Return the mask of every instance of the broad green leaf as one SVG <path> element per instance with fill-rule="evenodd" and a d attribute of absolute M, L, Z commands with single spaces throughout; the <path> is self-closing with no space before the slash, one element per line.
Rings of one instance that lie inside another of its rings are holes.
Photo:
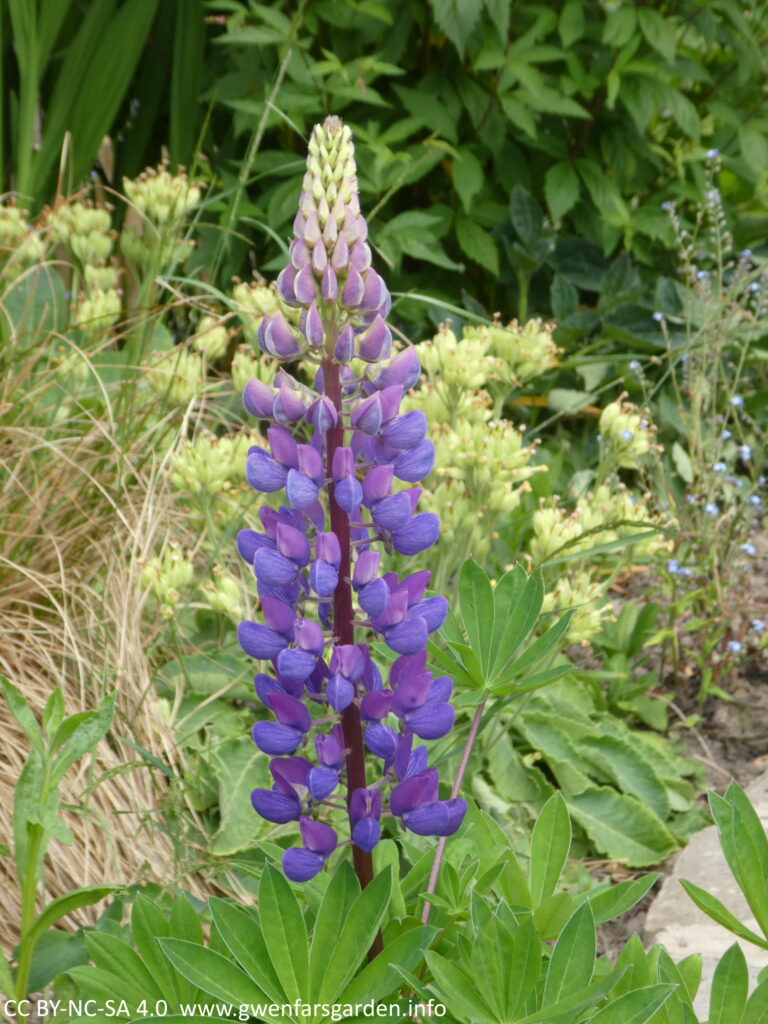
<path fill-rule="evenodd" d="M 626 5 L 611 10 L 606 14 L 603 33 L 603 41 L 609 45 L 617 47 L 623 46 L 630 38 L 636 30 L 636 12 L 634 6 Z"/>
<path fill-rule="evenodd" d="M 490 233 L 468 217 L 460 214 L 456 220 L 456 236 L 463 253 L 469 258 L 487 270 L 492 276 L 499 276 L 499 253 L 493 237 Z"/>
<path fill-rule="evenodd" d="M 400 885 L 400 856 L 398 844 L 393 839 L 381 839 L 372 851 L 374 875 L 390 869 L 392 873 L 392 889 L 388 913 L 385 917 L 385 925 L 387 918 L 403 918 L 406 914 L 406 908 Z"/>
<path fill-rule="evenodd" d="M 571 831 L 568 810 L 561 794 L 557 792 L 546 803 L 539 814 L 533 828 L 531 839 L 529 878 L 531 896 L 534 909 L 553 893 L 567 858 L 571 842 Z"/>
<path fill-rule="evenodd" d="M 609 788 L 592 786 L 582 792 L 568 796 L 568 808 L 572 816 L 590 837 L 598 850 L 633 867 L 642 867 L 658 863 L 677 847 L 676 841 L 660 819 L 637 799 Z"/>
<path fill-rule="evenodd" d="M 392 966 L 396 964 L 406 970 L 414 970 L 422 960 L 424 951 L 429 945 L 437 932 L 436 928 L 422 925 L 411 929 L 401 934 L 386 945 L 382 952 L 357 975 L 338 998 L 339 1003 L 355 1003 L 359 1001 L 380 1000 L 391 994 L 400 985 L 400 977 Z"/>
<path fill-rule="evenodd" d="M 544 899 L 535 909 L 533 915 L 533 922 L 537 931 L 543 940 L 548 941 L 557 938 L 568 920 L 574 912 L 575 906 L 575 899 L 566 892 L 558 892 Z"/>
<path fill-rule="evenodd" d="M 543 1000 L 545 1004 L 555 1003 L 580 988 L 589 984 L 594 970 L 596 951 L 596 937 L 595 924 L 589 902 L 580 905 L 566 924 L 558 938 L 550 960 L 544 990 Z"/>
<path fill-rule="evenodd" d="M 732 810 L 731 826 L 738 870 L 733 872 L 764 934 L 768 939 L 768 840 L 757 812 L 744 791 L 735 783 L 731 783 L 725 793 L 725 799 L 731 804 Z"/>
<path fill-rule="evenodd" d="M 51 692 L 44 709 L 42 719 L 42 723 L 43 729 L 47 737 L 52 738 L 63 718 L 65 713 L 65 708 L 64 699 L 60 687 L 55 687 Z"/>
<path fill-rule="evenodd" d="M 539 981 L 542 968 L 542 957 L 541 940 L 535 928 L 532 916 L 526 916 L 519 926 L 514 936 L 512 954 L 509 960 L 508 970 L 507 1005 L 513 1020 L 521 1013 L 526 1002 Z"/>
<path fill-rule="evenodd" d="M 125 1001 L 129 1007 L 136 1008 L 146 996 L 137 990 L 133 983 L 101 967 L 90 966 L 76 966 L 69 969 L 67 974 L 78 987 L 78 991 L 84 995 L 97 1001 L 103 1006 L 111 999 L 117 1002 Z"/>
<path fill-rule="evenodd" d="M 268 770 L 268 759 L 255 745 L 248 735 L 218 746 L 214 756 L 214 764 L 219 783 L 219 800 L 220 820 L 219 827 L 210 842 L 211 853 L 220 856 L 230 856 L 244 849 L 263 832 L 263 826 L 258 816 L 243 813 L 243 808 L 249 806 L 251 790 L 261 786 L 269 788 L 271 781 Z"/>
<path fill-rule="evenodd" d="M 272 1002 L 282 1002 L 285 994 L 272 964 L 257 916 L 251 913 L 245 908 L 222 899 L 212 897 L 209 902 L 213 920 L 222 938 L 232 954 L 246 973 L 266 994 Z"/>
<path fill-rule="evenodd" d="M 582 1019 L 579 1015 L 582 1010 L 594 1003 L 614 987 L 624 972 L 624 969 L 615 969 L 602 977 L 592 982 L 587 986 L 572 993 L 562 999 L 556 1004 L 543 1006 L 538 1010 L 517 1020 L 515 1024 L 547 1024 L 570 1024 L 570 1022 Z"/>
<path fill-rule="evenodd" d="M 544 191 L 548 208 L 554 222 L 560 221 L 573 207 L 578 200 L 580 189 L 578 174 L 570 161 L 563 161 L 549 166 L 544 179 Z"/>
<path fill-rule="evenodd" d="M 489 580 L 483 569 L 473 559 L 467 559 L 461 568 L 458 591 L 461 612 L 470 645 L 480 661 L 484 676 L 487 677 L 493 654 L 491 645 L 494 632 L 494 604 L 493 591 Z"/>
<path fill-rule="evenodd" d="M 289 1001 L 299 999 L 308 1000 L 309 974 L 306 927 L 299 903 L 283 875 L 272 866 L 267 866 L 263 871 L 259 892 L 259 907 L 262 930 L 272 964 Z"/>
<path fill-rule="evenodd" d="M 521 681 L 495 684 L 490 690 L 496 695 L 504 695 L 525 693 L 548 685 L 572 671 L 573 667 L 569 664 L 552 667 L 527 677 Z"/>
<path fill-rule="evenodd" d="M 670 996 L 675 989 L 675 985 L 659 984 L 646 987 L 626 993 L 607 1005 L 590 1018 L 590 1024 L 645 1024 Z"/>
<path fill-rule="evenodd" d="M 582 38 L 585 28 L 585 19 L 582 0 L 567 0 L 561 11 L 558 23 L 558 31 L 563 47 L 568 48 L 575 42 Z"/>
<path fill-rule="evenodd" d="M 465 213 L 469 214 L 472 207 L 472 201 L 481 190 L 485 180 L 485 176 L 482 164 L 470 149 L 465 146 L 459 149 L 457 159 L 451 164 L 451 170 L 454 187 L 459 196 Z M 468 251 L 467 255 L 472 255 Z"/>
<path fill-rule="evenodd" d="M 692 900 L 704 913 L 736 935 L 763 948 L 768 949 L 768 941 L 742 924 L 740 920 L 733 915 L 720 900 L 695 884 L 685 879 L 680 879 L 680 883 Z"/>
<path fill-rule="evenodd" d="M 435 22 L 439 28 L 451 41 L 457 49 L 459 56 L 463 59 L 466 44 L 483 10 L 483 0 L 429 0 L 433 11 Z"/>
<path fill-rule="evenodd" d="M 159 943 L 163 951 L 176 969 L 193 984 L 207 994 L 223 1001 L 249 1005 L 253 1003 L 268 1004 L 270 1001 L 259 987 L 238 967 L 230 960 L 211 949 L 185 940 L 169 938 L 160 938 Z M 283 1020 L 282 1016 L 266 1018 L 270 1020 Z"/>
<path fill-rule="evenodd" d="M 315 963 L 315 940 L 313 939 L 310 969 L 311 993 L 319 1002 L 332 1002 L 349 983 L 370 949 L 388 905 L 392 882 L 392 869 L 377 874 L 361 893 L 351 870 L 344 871 L 345 880 L 338 883 L 337 890 L 343 897 L 334 896 L 335 902 L 343 898 L 343 913 L 336 918 L 336 928 L 334 937 L 331 907 L 326 908 L 324 899 L 316 927 L 325 927 L 320 938 L 328 944 L 330 955 L 324 955 L 318 950 L 318 959 Z"/>
<path fill-rule="evenodd" d="M 427 951 L 426 960 L 429 968 L 435 979 L 434 986 L 441 1000 L 448 1006 L 452 1013 L 462 1019 L 475 1021 L 479 1024 L 495 1024 L 497 1019 L 487 1004 L 474 982 L 457 966 L 433 951 Z"/>
<path fill-rule="evenodd" d="M 619 790 L 635 796 L 663 820 L 667 819 L 670 813 L 670 803 L 666 788 L 651 763 L 636 746 L 615 736 L 603 735 L 586 738 L 582 742 L 580 748 L 584 755 L 606 774 Z"/>
<path fill-rule="evenodd" d="M 674 58 L 676 50 L 676 33 L 672 22 L 663 16 L 660 12 L 649 7 L 637 7 L 637 13 L 640 30 L 650 45 L 666 59 L 670 61 Z"/>
<path fill-rule="evenodd" d="M 544 594 L 543 582 L 540 572 L 536 571 L 527 578 L 521 593 L 517 593 L 518 577 L 499 595 L 498 590 L 506 580 L 506 575 L 497 585 L 494 595 L 495 616 L 501 624 L 501 629 L 494 631 L 494 646 L 495 656 L 491 670 L 492 679 L 500 679 L 520 645 L 533 628 L 541 611 Z"/>
<path fill-rule="evenodd" d="M 768 979 L 764 979 L 755 989 L 752 993 L 747 1002 L 741 1024 L 768 1024 Z"/>
<path fill-rule="evenodd" d="M 601 924 L 618 917 L 632 908 L 648 893 L 659 877 L 658 871 L 638 879 L 625 881 L 612 886 L 605 890 L 587 897 L 591 906 L 596 924 Z"/>
<path fill-rule="evenodd" d="M 531 247 L 541 237 L 543 226 L 543 219 L 541 210 L 536 200 L 530 192 L 521 185 L 516 185 L 511 194 L 509 204 L 512 224 L 520 239 L 526 247 Z"/>
<path fill-rule="evenodd" d="M 44 747 L 42 736 L 37 720 L 18 689 L 4 676 L 0 676 L 0 682 L 6 702 L 12 715 L 35 749 L 42 755 Z"/>
<path fill-rule="evenodd" d="M 555 274 L 550 288 L 550 300 L 555 318 L 562 321 L 577 311 L 579 301 L 578 292 L 574 285 L 561 274 Z M 586 386 L 591 388 L 593 385 L 585 381 Z"/>
<path fill-rule="evenodd" d="M 175 899 L 168 921 L 170 938 L 182 940 L 200 945 L 204 942 L 203 933 L 199 918 L 190 900 L 185 894 L 181 894 Z M 176 983 L 179 994 L 179 1001 L 191 1003 L 195 1001 L 200 991 L 196 985 L 187 976 L 182 974 L 176 976 Z"/>

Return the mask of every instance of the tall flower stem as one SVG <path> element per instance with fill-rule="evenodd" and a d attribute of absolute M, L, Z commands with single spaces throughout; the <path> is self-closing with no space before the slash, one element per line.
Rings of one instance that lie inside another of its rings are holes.
<path fill-rule="evenodd" d="M 339 644 L 354 644 L 354 613 L 350 580 L 351 575 L 350 544 L 351 540 L 349 518 L 335 501 L 333 481 L 329 485 L 331 530 L 337 535 L 341 552 L 341 561 L 339 569 L 339 582 L 333 597 L 333 615 L 334 631 Z M 360 716 L 357 704 L 353 702 L 342 713 L 342 729 L 346 748 L 347 786 L 347 801 L 356 788 L 366 789 L 365 757 Z M 327 476 L 332 479 L 331 467 L 336 449 L 344 444 L 344 429 L 342 415 L 342 393 L 338 363 L 329 357 L 323 363 L 324 388 L 326 396 L 332 401 L 338 413 L 338 423 L 327 433 Z M 373 877 L 372 856 L 353 843 L 353 864 L 362 888 L 368 885 Z M 326 343 L 331 350 L 335 342 L 335 326 L 326 322 Z"/>
<path fill-rule="evenodd" d="M 479 728 L 486 703 L 485 698 L 477 707 L 473 718 L 456 777 L 451 792 L 451 798 L 455 800 L 461 789 L 463 779 Z M 427 895 L 435 892 L 447 839 L 444 835 L 439 839 L 426 891 Z M 422 922 L 427 925 L 431 912 L 432 904 L 426 900 L 422 912 Z"/>

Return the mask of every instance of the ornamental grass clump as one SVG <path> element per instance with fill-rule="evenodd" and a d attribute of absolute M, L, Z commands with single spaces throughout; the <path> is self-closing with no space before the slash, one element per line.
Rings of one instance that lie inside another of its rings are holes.
<path fill-rule="evenodd" d="M 437 514 L 417 511 L 421 479 L 432 470 L 435 451 L 423 410 L 399 411 L 405 392 L 419 379 L 419 360 L 411 347 L 392 357 L 392 334 L 386 322 L 392 299 L 382 279 L 372 267 L 366 221 L 360 212 L 351 131 L 333 116 L 313 130 L 288 265 L 277 279 L 281 298 L 299 313 L 298 328 L 279 310 L 263 318 L 257 336 L 262 349 L 279 361 L 302 359 L 317 367 L 312 389 L 279 369 L 273 387 L 253 378 L 242 395 L 249 414 L 272 422 L 267 431 L 269 447 L 252 446 L 246 461 L 246 479 L 255 490 L 269 494 L 285 490 L 287 504 L 259 510 L 264 532 L 244 528 L 238 535 L 238 552 L 254 567 L 264 622 L 244 621 L 238 631 L 241 646 L 252 658 L 272 662 L 272 673 L 255 675 L 256 693 L 277 720 L 256 722 L 252 737 L 269 756 L 273 788 L 253 790 L 252 805 L 265 819 L 277 823 L 299 822 L 301 845 L 285 851 L 282 868 L 290 879 L 304 882 L 318 873 L 338 844 L 338 810 L 347 810 L 356 873 L 364 885 L 372 878 L 371 852 L 381 836 L 381 816 L 388 813 L 417 835 L 446 836 L 458 830 L 467 808 L 464 799 L 439 800 L 437 768 L 427 766 L 427 748 L 416 741 L 443 737 L 454 724 L 450 677 L 433 678 L 426 666 L 427 637 L 444 621 L 449 606 L 442 595 L 425 596 L 430 573 L 420 570 L 403 577 L 382 570 L 382 552 L 413 556 L 433 545 L 441 529 Z M 364 637 L 377 634 L 395 655 L 386 685 Z M 375 781 L 367 778 L 365 747 L 380 763 Z M 352 359 L 370 364 L 363 377 L 354 376 Z M 342 786 L 346 791 L 346 805 L 331 798 Z M 409 485 L 393 493 L 396 480 Z"/>

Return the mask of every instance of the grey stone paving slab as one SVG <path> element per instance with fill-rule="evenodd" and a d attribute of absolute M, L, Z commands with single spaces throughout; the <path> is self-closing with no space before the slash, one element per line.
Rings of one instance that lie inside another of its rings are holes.
<path fill-rule="evenodd" d="M 666 878 L 646 917 L 644 936 L 646 947 L 656 942 L 663 943 L 676 961 L 692 953 L 700 953 L 703 958 L 702 983 L 695 1001 L 696 1011 L 702 1021 L 706 1021 L 713 972 L 718 961 L 727 948 L 737 941 L 735 936 L 709 918 L 694 905 L 679 883 L 679 878 L 688 879 L 717 897 L 748 927 L 760 934 L 760 930 L 726 863 L 719 844 L 716 826 L 711 826 L 694 835 L 688 845 L 677 856 L 671 872 Z M 745 788 L 764 825 L 768 828 L 768 771 Z M 743 940 L 738 940 L 749 965 L 752 991 L 759 971 L 768 965 L 768 952 Z"/>

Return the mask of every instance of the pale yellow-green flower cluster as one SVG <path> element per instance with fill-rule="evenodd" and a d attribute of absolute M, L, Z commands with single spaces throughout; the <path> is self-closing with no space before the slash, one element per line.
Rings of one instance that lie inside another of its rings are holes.
<path fill-rule="evenodd" d="M 236 351 L 233 357 L 230 369 L 233 385 L 237 394 L 242 394 L 248 380 L 253 377 L 271 386 L 279 365 L 277 361 L 266 355 L 258 355 L 247 345 L 240 345 Z"/>
<path fill-rule="evenodd" d="M 209 606 L 215 611 L 227 616 L 237 623 L 246 615 L 242 586 L 235 577 L 231 576 L 218 566 L 213 567 L 213 580 L 204 582 L 200 588 L 201 592 Z"/>
<path fill-rule="evenodd" d="M 144 566 L 141 577 L 141 583 L 159 605 L 161 615 L 168 619 L 174 614 L 174 610 L 181 598 L 181 592 L 192 585 L 194 581 L 194 567 L 192 562 L 183 552 L 180 545 L 171 541 L 159 556 L 152 557 Z"/>
<path fill-rule="evenodd" d="M 147 380 L 154 391 L 166 401 L 173 405 L 187 405 L 202 395 L 205 384 L 205 369 L 202 354 L 176 345 L 173 349 L 156 354 L 146 369 Z"/>
<path fill-rule="evenodd" d="M 464 338 L 483 341 L 487 344 L 487 353 L 492 357 L 501 361 L 503 368 L 499 378 L 506 384 L 522 384 L 558 365 L 559 350 L 552 337 L 555 325 L 535 317 L 521 327 L 515 319 L 505 326 L 499 323 L 464 329 Z"/>
<path fill-rule="evenodd" d="M 587 644 L 601 628 L 602 622 L 613 614 L 612 606 L 606 597 L 605 586 L 601 581 L 590 577 L 589 572 L 579 572 L 559 577 L 547 586 L 542 607 L 544 612 L 552 611 L 560 615 L 569 610 L 573 610 L 574 614 L 569 624 L 567 639 L 570 644 Z"/>
<path fill-rule="evenodd" d="M 133 217 L 129 219 L 121 234 L 121 247 L 126 257 L 131 263 L 141 266 L 166 266 L 187 256 L 192 244 L 180 235 L 185 219 L 201 201 L 201 189 L 181 173 L 173 175 L 163 165 L 159 169 L 149 169 L 137 178 L 123 180 L 125 194 L 133 208 Z"/>
<path fill-rule="evenodd" d="M 654 443 L 655 429 L 646 414 L 634 405 L 623 400 L 624 395 L 604 408 L 600 416 L 599 424 L 601 451 L 601 459 L 607 461 L 610 468 L 640 469 L 642 457 L 654 450 L 660 450 Z"/>
<path fill-rule="evenodd" d="M 27 212 L 11 204 L 0 203 L 0 254 L 7 250 L 9 259 L 13 260 L 21 269 L 39 261 L 44 257 L 46 250 L 45 240 L 40 232 L 27 223 Z"/>
<path fill-rule="evenodd" d="M 214 362 L 225 354 L 229 344 L 230 336 L 228 329 L 219 318 L 207 315 L 201 319 L 196 332 L 192 339 L 192 345 L 196 350 L 204 355 L 209 363 Z"/>
<path fill-rule="evenodd" d="M 193 440 L 183 440 L 174 456 L 170 477 L 171 483 L 177 488 L 192 494 L 208 493 L 212 495 L 240 484 L 242 479 L 242 468 L 249 447 L 255 444 L 264 445 L 264 439 L 256 432 L 217 436 L 207 431 L 200 431 Z"/>

